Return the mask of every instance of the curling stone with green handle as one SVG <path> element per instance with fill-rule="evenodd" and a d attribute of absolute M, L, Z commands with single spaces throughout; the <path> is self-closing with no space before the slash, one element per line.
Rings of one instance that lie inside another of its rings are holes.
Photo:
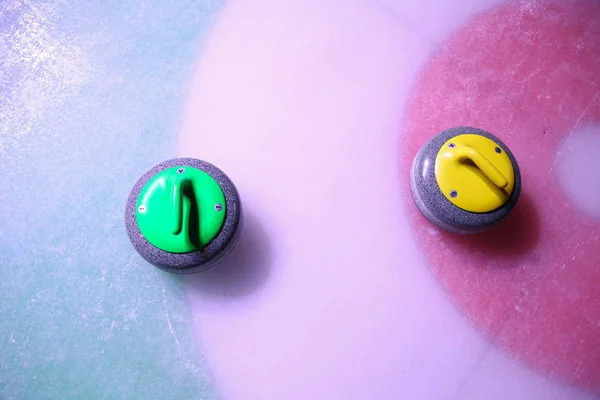
<path fill-rule="evenodd" d="M 176 158 L 160 163 L 142 175 L 134 186 L 127 199 L 125 221 L 130 241 L 138 253 L 151 264 L 166 271 L 180 274 L 199 272 L 213 266 L 233 248 L 241 231 L 242 211 L 238 193 L 233 183 L 221 170 L 208 162 L 191 158 Z"/>

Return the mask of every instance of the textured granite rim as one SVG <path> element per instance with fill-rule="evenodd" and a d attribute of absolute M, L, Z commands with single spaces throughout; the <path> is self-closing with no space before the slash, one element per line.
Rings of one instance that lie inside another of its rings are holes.
<path fill-rule="evenodd" d="M 481 129 L 467 126 L 461 126 L 444 130 L 429 140 L 419 151 L 413 161 L 410 172 L 410 183 L 412 196 L 418 208 L 425 217 L 438 227 L 447 231 L 461 234 L 482 232 L 506 217 L 513 209 L 517 203 L 521 192 L 521 176 L 517 161 L 510 149 L 497 137 L 488 132 Z M 441 191 L 435 179 L 435 160 L 438 152 L 447 141 L 456 136 L 470 133 L 478 134 L 493 140 L 506 153 L 513 165 L 515 177 L 515 183 L 513 192 L 505 204 L 492 212 L 484 213 L 474 213 L 461 209 L 448 200 Z"/>
<path fill-rule="evenodd" d="M 232 250 L 236 243 L 242 228 L 242 210 L 240 198 L 236 188 L 233 183 L 225 173 L 215 166 L 208 162 L 192 158 L 175 158 L 161 162 L 143 174 L 137 181 L 131 191 L 126 202 L 125 219 L 126 228 L 130 241 L 137 252 L 149 263 L 165 271 L 180 274 L 187 274 L 201 272 L 214 266 Z M 149 180 L 158 173 L 173 166 L 186 166 L 199 169 L 211 176 L 219 185 L 224 193 L 226 204 L 226 214 L 223 226 L 220 232 L 208 245 L 201 249 L 193 252 L 178 254 L 164 251 L 151 244 L 142 234 L 138 226 L 136 216 L 136 205 L 140 192 Z"/>

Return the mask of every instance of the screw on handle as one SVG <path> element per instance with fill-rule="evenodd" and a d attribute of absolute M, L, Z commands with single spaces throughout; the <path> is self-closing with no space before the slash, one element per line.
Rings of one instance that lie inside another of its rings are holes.
<path fill-rule="evenodd" d="M 468 146 L 458 146 L 452 150 L 453 154 L 460 163 L 471 162 L 483 173 L 485 177 L 489 180 L 496 186 L 501 189 L 505 189 L 508 185 L 508 181 L 496 167 L 484 156 L 479 152 L 473 148 Z"/>

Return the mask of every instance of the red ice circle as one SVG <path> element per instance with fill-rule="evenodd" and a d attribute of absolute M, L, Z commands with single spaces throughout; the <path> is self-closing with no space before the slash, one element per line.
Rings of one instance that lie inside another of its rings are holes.
<path fill-rule="evenodd" d="M 596 390 L 600 388 L 600 222 L 578 210 L 561 190 L 554 168 L 556 154 L 562 142 L 576 129 L 600 122 L 600 3 L 592 0 L 576 1 L 531 1 L 511 2 L 477 16 L 465 24 L 443 44 L 424 67 L 410 98 L 404 124 L 401 155 L 404 187 L 409 194 L 408 175 L 412 159 L 422 145 L 439 131 L 455 126 L 475 126 L 493 133 L 508 145 L 517 158 L 523 176 L 523 193 L 512 215 L 490 231 L 480 235 L 462 236 L 435 232 L 411 202 L 408 210 L 420 247 L 436 277 L 457 306 L 495 343 L 523 362 L 550 377 Z"/>

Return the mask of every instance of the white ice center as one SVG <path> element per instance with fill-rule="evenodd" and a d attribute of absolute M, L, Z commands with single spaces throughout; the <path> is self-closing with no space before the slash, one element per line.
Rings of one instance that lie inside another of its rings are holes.
<path fill-rule="evenodd" d="M 571 201 L 582 211 L 592 217 L 600 219 L 600 125 L 591 125 L 573 132 L 562 145 L 557 156 L 556 169 L 560 185 Z"/>

